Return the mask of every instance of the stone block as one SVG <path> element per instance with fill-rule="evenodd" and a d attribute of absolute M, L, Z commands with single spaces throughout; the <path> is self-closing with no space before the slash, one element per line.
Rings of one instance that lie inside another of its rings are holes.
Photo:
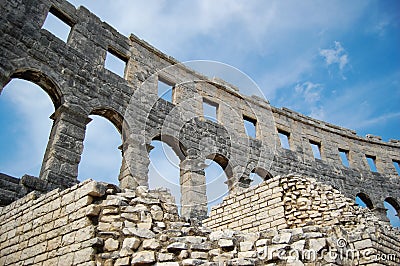
<path fill-rule="evenodd" d="M 246 251 L 242 252 L 238 252 L 238 258 L 257 258 L 257 252 L 255 251 Z"/>
<path fill-rule="evenodd" d="M 116 260 L 114 265 L 117 266 L 126 266 L 130 265 L 129 258 L 130 257 L 123 257 L 125 258 L 120 258 L 116 259 Z"/>
<path fill-rule="evenodd" d="M 181 265 L 177 262 L 159 262 L 154 265 L 158 266 L 177 266 Z"/>
<path fill-rule="evenodd" d="M 135 236 L 148 239 L 155 238 L 156 234 L 150 230 L 149 229 L 139 228 L 124 228 L 123 231 L 124 234 L 127 235 L 135 235 Z"/>
<path fill-rule="evenodd" d="M 141 252 L 137 252 L 132 255 L 131 264 L 132 265 L 137 265 L 150 264 L 155 262 L 155 255 L 154 251 L 139 251 Z"/>
<path fill-rule="evenodd" d="M 104 245 L 104 250 L 107 251 L 114 251 L 118 249 L 119 247 L 119 241 L 117 240 L 111 239 L 113 238 L 107 238 L 109 239 L 105 240 Z"/>
<path fill-rule="evenodd" d="M 194 259 L 186 259 L 182 261 L 182 265 L 185 266 L 193 266 L 202 265 L 208 262 L 206 260 Z"/>
<path fill-rule="evenodd" d="M 158 240 L 154 239 L 145 239 L 143 242 L 143 249 L 152 250 L 156 250 L 160 248 L 161 246 L 160 242 Z"/>
<path fill-rule="evenodd" d="M 292 236 L 293 235 L 289 232 L 283 232 L 278 234 L 273 237 L 272 242 L 274 244 L 284 244 L 289 243 L 290 240 Z"/>
<path fill-rule="evenodd" d="M 208 257 L 208 252 L 202 252 L 192 251 L 190 255 L 192 259 L 207 259 Z"/>
<path fill-rule="evenodd" d="M 218 242 L 218 246 L 222 248 L 230 248 L 234 246 L 234 244 L 232 240 L 230 239 L 219 239 Z"/>
<path fill-rule="evenodd" d="M 174 242 L 167 246 L 167 248 L 168 252 L 172 252 L 174 253 L 178 252 L 182 250 L 186 250 L 188 249 L 188 245 L 186 243 L 178 242 Z"/>
<path fill-rule="evenodd" d="M 250 241 L 246 241 L 244 242 L 240 242 L 239 247 L 240 245 L 240 251 L 244 252 L 245 251 L 249 251 L 253 249 L 254 247 L 254 242 Z"/>
<path fill-rule="evenodd" d="M 310 239 L 309 242 L 309 249 L 314 251 L 317 252 L 318 252 L 326 246 L 326 239 L 324 238 L 319 238 L 315 239 Z"/>
<path fill-rule="evenodd" d="M 170 261 L 174 260 L 174 254 L 172 253 L 158 253 L 157 257 L 160 262 Z"/>
<path fill-rule="evenodd" d="M 130 238 L 125 238 L 123 242 L 122 247 L 125 248 L 132 250 L 135 250 L 140 246 L 141 240 L 135 237 L 128 237 Z"/>

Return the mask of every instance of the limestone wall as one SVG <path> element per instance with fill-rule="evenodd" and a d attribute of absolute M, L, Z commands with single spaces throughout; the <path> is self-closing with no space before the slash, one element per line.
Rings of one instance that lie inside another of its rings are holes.
<path fill-rule="evenodd" d="M 215 230 L 229 229 L 247 232 L 257 232 L 272 228 L 278 229 L 289 228 L 295 228 L 312 225 L 324 226 L 343 225 L 350 225 L 359 222 L 357 216 L 361 211 L 359 207 L 355 205 L 354 200 L 344 197 L 339 191 L 312 179 L 294 175 L 290 175 L 285 177 L 277 176 L 257 186 L 236 193 L 232 193 L 225 198 L 221 204 L 213 207 L 209 217 L 203 221 L 204 225 Z"/>
<path fill-rule="evenodd" d="M 84 264 L 93 260 L 95 251 L 92 246 L 95 236 L 95 226 L 87 216 L 87 208 L 92 202 L 92 196 L 100 196 L 104 191 L 99 190 L 97 184 L 89 180 L 63 191 L 56 190 L 40 196 L 33 192 L 7 206 L 0 209 L 0 265 L 72 265 Z"/>
<path fill-rule="evenodd" d="M 332 216 L 333 220 L 337 218 L 339 222 L 314 223 L 306 218 L 300 223 L 293 223 L 285 228 L 271 224 L 255 232 L 250 229 L 241 231 L 232 229 L 212 230 L 199 224 L 190 223 L 179 218 L 173 197 L 165 190 L 150 191 L 143 187 L 139 187 L 135 190 L 122 190 L 115 186 L 89 180 L 64 191 L 55 190 L 38 198 L 32 193 L 20 200 L 0 209 L 0 265 L 7 265 L 180 265 L 288 265 L 326 264 L 333 263 L 337 265 L 359 265 L 377 263 L 381 265 L 398 265 L 400 261 L 400 246 L 398 239 L 400 232 L 380 221 L 368 210 L 360 210 L 349 203 L 349 199 L 343 201 L 341 208 L 333 208 L 332 212 L 348 208 L 349 212 L 339 217 Z M 318 192 L 330 190 L 307 178 L 288 176 L 280 179 L 292 180 L 291 193 L 316 202 L 316 197 L 303 193 L 311 187 Z M 320 211 L 325 213 L 336 204 L 341 196 L 336 194 L 335 199 L 328 196 L 325 202 L 327 209 Z M 295 216 L 300 219 L 304 213 L 303 204 L 293 204 Z M 276 187 L 276 181 L 265 182 L 264 187 Z M 239 221 L 248 219 L 245 213 L 240 213 Z M 385 260 L 379 260 L 378 256 L 385 255 Z M 321 203 L 317 208 L 324 209 Z M 260 190 L 261 186 L 252 190 Z M 277 214 L 270 213 L 274 218 Z"/>
<path fill-rule="evenodd" d="M 39 177 L 41 182 L 4 181 L 10 188 L 0 192 L 0 203 L 3 205 L 33 190 L 48 191 L 56 187 L 67 188 L 77 183 L 78 169 L 90 115 L 100 115 L 109 120 L 121 134 L 123 156 L 119 179 L 121 187 L 131 189 L 148 184 L 149 149 L 152 140 L 160 140 L 171 146 L 180 158 L 183 213 L 185 217 L 207 217 L 206 182 L 204 168 L 206 159 L 212 159 L 224 168 L 230 192 L 249 186 L 251 172 L 263 173 L 262 178 L 293 173 L 309 176 L 332 186 L 350 198 L 361 192 L 370 196 L 376 212 L 380 212 L 383 220 L 385 216 L 383 202 L 388 196 L 400 203 L 400 178 L 393 165 L 393 161 L 400 161 L 400 142 L 393 140 L 385 143 L 377 137 L 360 138 L 353 131 L 313 119 L 284 108 L 280 109 L 271 106 L 267 100 L 252 96 L 241 95 L 236 87 L 222 80 L 208 78 L 186 67 L 134 35 L 126 37 L 83 7 L 76 8 L 65 0 L 19 1 L 5 0 L 1 2 L 0 17 L 0 90 L 4 88 L 11 79 L 20 78 L 38 84 L 50 97 L 54 105 L 53 123 Z M 63 41 L 41 26 L 50 12 L 70 27 L 69 38 Z M 123 78 L 105 67 L 107 53 L 114 54 L 126 64 Z M 173 91 L 173 101 L 167 101 L 158 97 L 158 80 L 168 83 Z M 205 119 L 202 105 L 204 101 L 213 103 L 217 108 L 218 122 Z M 244 117 L 255 123 L 256 138 L 247 136 L 244 127 Z M 290 149 L 282 149 L 278 137 L 278 129 L 289 134 Z M 321 149 L 321 159 L 315 159 L 311 153 L 310 141 L 318 143 Z M 350 167 L 343 166 L 339 159 L 339 149 L 348 151 Z M 366 155 L 375 158 L 378 173 L 371 172 L 367 166 Z M 11 197 L 5 196 L 9 189 Z"/>

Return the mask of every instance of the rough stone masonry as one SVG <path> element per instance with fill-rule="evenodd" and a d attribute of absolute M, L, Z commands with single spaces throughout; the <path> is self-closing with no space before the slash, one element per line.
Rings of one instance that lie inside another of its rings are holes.
<path fill-rule="evenodd" d="M 378 263 L 396 266 L 399 262 L 399 233 L 388 225 L 383 201 L 387 201 L 400 213 L 400 178 L 393 164 L 400 162 L 400 140 L 384 142 L 377 136 L 358 137 L 354 131 L 313 119 L 284 108 L 278 109 L 258 97 L 241 95 L 236 87 L 221 80 L 208 78 L 191 70 L 134 35 L 125 37 L 83 7 L 76 8 L 65 0 L 18 1 L 0 0 L 0 83 L 2 90 L 12 78 L 24 79 L 39 85 L 50 97 L 54 105 L 53 123 L 39 178 L 26 175 L 20 179 L 0 174 L 0 226 L 0 264 L 39 265 L 138 265 L 148 264 L 175 265 L 192 265 L 219 263 L 239 265 L 269 264 L 276 265 L 311 265 L 315 263 L 343 265 Z M 83 149 L 86 126 L 91 120 L 89 115 L 100 115 L 109 120 L 122 135 L 122 163 L 119 178 L 121 188 L 91 181 L 77 184 L 78 167 Z M 166 191 L 147 191 L 150 142 L 158 139 L 171 146 L 180 159 L 181 218 Z M 204 169 L 206 159 L 214 160 L 225 170 L 229 192 L 228 197 L 207 216 L 206 183 Z M 42 27 L 49 12 L 71 27 L 68 40 L 64 42 Z M 114 54 L 126 64 L 123 78 L 104 67 L 107 54 Z M 158 97 L 158 81 L 168 84 L 172 90 L 172 101 L 167 101 Z M 203 104 L 212 105 L 216 111 L 216 122 L 204 118 Z M 259 187 L 249 187 L 251 172 L 257 173 L 266 180 Z M 370 210 L 361 210 L 352 203 L 357 195 L 366 202 Z M 247 136 L 243 121 L 253 123 L 256 133 L 254 137 Z M 298 256 L 291 251 L 316 251 L 315 259 Z M 287 136 L 290 149 L 280 147 L 279 134 Z M 315 145 L 321 153 L 321 159 L 314 158 L 311 145 Z M 350 162 L 348 167 L 341 163 L 340 152 L 345 154 Z M 377 172 L 370 171 L 367 159 L 375 161 Z M 357 251 L 359 255 L 355 260 L 347 252 Z M 325 251 L 331 251 L 338 256 L 328 256 Z M 385 253 L 387 260 L 378 260 Z"/>

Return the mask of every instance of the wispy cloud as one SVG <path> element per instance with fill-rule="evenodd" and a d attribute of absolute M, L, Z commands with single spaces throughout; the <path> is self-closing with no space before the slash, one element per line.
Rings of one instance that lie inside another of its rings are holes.
<path fill-rule="evenodd" d="M 296 84 L 294 88 L 295 95 L 292 99 L 293 103 L 292 104 L 295 110 L 297 110 L 301 112 L 314 118 L 324 120 L 325 112 L 323 107 L 321 104 L 321 97 L 324 87 L 320 84 L 309 81 L 305 82 Z"/>
<path fill-rule="evenodd" d="M 333 65 L 337 65 L 340 71 L 342 72 L 347 65 L 349 64 L 349 60 L 347 52 L 345 50 L 340 42 L 336 41 L 334 43 L 334 48 L 330 49 L 322 49 L 320 50 L 320 54 L 324 59 L 326 63 L 327 66 Z"/>
<path fill-rule="evenodd" d="M 297 84 L 294 89 L 296 93 L 302 97 L 306 103 L 315 103 L 319 101 L 322 90 L 322 86 L 319 84 L 313 83 L 309 81 L 308 81 L 301 84 Z"/>
<path fill-rule="evenodd" d="M 355 126 L 358 128 L 363 128 L 368 127 L 375 126 L 386 123 L 389 121 L 397 121 L 397 122 L 400 127 L 400 112 L 395 112 L 393 113 L 387 113 L 382 115 L 376 116 L 366 120 L 360 122 Z"/>

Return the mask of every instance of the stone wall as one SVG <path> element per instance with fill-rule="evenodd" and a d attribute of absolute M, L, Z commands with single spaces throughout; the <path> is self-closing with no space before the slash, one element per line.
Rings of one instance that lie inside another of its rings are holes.
<path fill-rule="evenodd" d="M 87 216 L 87 209 L 93 201 L 93 196 L 98 196 L 105 193 L 105 188 L 89 180 L 62 191 L 58 189 L 38 197 L 38 193 L 33 192 L 5 207 L 0 208 L 0 265 L 72 265 L 82 265 L 93 260 L 95 252 L 93 245 L 95 241 L 95 226 Z"/>
<path fill-rule="evenodd" d="M 361 192 L 369 196 L 377 213 L 385 220 L 384 200 L 389 197 L 400 206 L 400 178 L 393 165 L 393 161 L 400 161 L 400 142 L 395 140 L 384 142 L 377 136 L 359 137 L 353 131 L 313 119 L 284 108 L 280 109 L 271 106 L 267 100 L 252 96 L 241 95 L 236 87 L 219 79 L 212 79 L 197 73 L 133 35 L 126 37 L 83 7 L 76 8 L 65 0 L 18 1 L 5 0 L 0 3 L 0 85 L 1 91 L 12 78 L 21 78 L 37 84 L 49 95 L 54 105 L 53 123 L 38 182 L 27 182 L 34 186 L 27 189 L 24 182 L 8 182 L 11 191 L 16 189 L 22 192 L 12 194 L 16 199 L 33 190 L 48 191 L 56 187 L 67 188 L 76 184 L 87 124 L 91 122 L 90 115 L 100 115 L 109 120 L 121 134 L 123 155 L 119 181 L 122 188 L 134 189 L 138 186 L 148 186 L 149 152 L 152 140 L 160 140 L 171 146 L 181 160 L 180 183 L 182 187 L 182 215 L 188 218 L 203 218 L 207 216 L 206 179 L 204 168 L 206 159 L 212 159 L 225 170 L 230 191 L 240 190 L 249 186 L 251 172 L 261 173 L 262 178 L 295 173 L 315 178 L 334 187 L 350 198 Z M 42 27 L 49 12 L 71 27 L 68 40 L 64 42 Z M 107 53 L 114 54 L 126 63 L 124 76 L 120 77 L 105 67 Z M 167 82 L 173 91 L 173 98 L 171 102 L 158 98 L 158 81 Z M 210 102 L 217 107 L 217 121 L 210 121 L 204 117 L 202 102 Z M 256 133 L 255 138 L 247 136 L 243 123 L 245 117 L 255 123 Z M 286 132 L 289 136 L 290 149 L 283 149 L 279 142 L 278 131 Z M 339 149 L 347 151 L 351 167 L 342 166 L 339 156 Z M 375 158 L 378 173 L 369 171 L 365 155 Z M 309 141 L 320 145 L 321 159 L 314 159 Z"/>
<path fill-rule="evenodd" d="M 209 218 L 202 221 L 204 225 L 214 230 L 221 230 L 226 229 L 239 230 L 245 232 L 258 232 L 269 229 L 299 228 L 312 225 L 319 226 L 351 225 L 361 222 L 358 220 L 363 210 L 355 204 L 353 199 L 346 198 L 337 190 L 328 185 L 325 185 L 312 178 L 306 178 L 295 175 L 289 175 L 287 176 L 277 176 L 257 186 L 226 196 L 221 204 L 213 207 Z"/>
<path fill-rule="evenodd" d="M 0 208 L 0 265 L 7 265 L 182 265 L 289 265 L 305 265 L 310 264 L 361 265 L 376 262 L 380 265 L 399 265 L 400 257 L 399 231 L 380 221 L 369 210 L 360 210 L 339 194 L 321 201 L 326 205 L 326 210 L 320 203 L 321 213 L 340 210 L 348 210 L 347 214 L 336 218 L 340 221 L 322 223 L 320 222 L 311 223 L 312 219 L 303 218 L 302 223 L 294 223 L 284 228 L 271 224 L 258 230 L 246 229 L 242 231 L 229 229 L 213 230 L 196 223 L 191 223 L 179 218 L 173 197 L 165 190 L 150 191 L 144 187 L 139 187 L 134 190 L 120 189 L 115 186 L 89 180 L 64 191 L 55 190 L 39 197 L 32 193 L 6 207 Z M 303 193 L 311 188 L 317 192 L 329 191 L 329 187 L 325 187 L 311 179 L 293 176 L 279 178 L 294 184 L 286 195 L 299 195 L 307 201 L 317 202 L 316 195 Z M 305 213 L 304 206 L 308 206 L 301 203 L 291 205 L 299 218 Z M 257 188 L 249 189 L 246 193 L 259 191 L 261 187 L 276 187 L 277 180 L 269 181 Z M 377 256 L 385 254 L 385 260 L 377 260 Z M 248 217 L 242 213 L 240 219 L 245 221 Z M 215 208 L 210 219 L 214 219 Z M 288 210 L 279 210 L 285 214 Z"/>

